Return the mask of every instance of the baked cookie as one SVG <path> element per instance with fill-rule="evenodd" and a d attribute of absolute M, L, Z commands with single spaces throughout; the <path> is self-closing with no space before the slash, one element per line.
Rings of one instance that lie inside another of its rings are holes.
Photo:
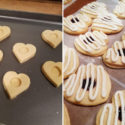
<path fill-rule="evenodd" d="M 58 30 L 53 30 L 55 31 L 50 30 L 46 30 L 42 32 L 41 35 L 42 39 L 52 47 L 55 48 L 61 43 L 62 39 L 62 32 Z"/>
<path fill-rule="evenodd" d="M 96 125 L 125 125 L 125 90 L 121 90 L 123 91 L 117 91 L 113 97 L 112 99 L 112 103 L 108 103 L 103 106 L 99 111 L 97 115 L 96 121 Z"/>
<path fill-rule="evenodd" d="M 3 52 L 4 51 L 0 50 L 0 63 L 3 59 Z"/>
<path fill-rule="evenodd" d="M 125 31 L 122 36 L 122 41 L 125 40 Z"/>
<path fill-rule="evenodd" d="M 110 47 L 103 56 L 103 62 L 108 66 L 112 68 L 125 68 L 125 41 L 121 42 L 120 41 L 116 41 L 113 45 L 111 49 Z"/>
<path fill-rule="evenodd" d="M 117 18 L 114 14 L 108 13 L 102 13 L 104 14 L 100 14 L 97 18 L 98 19 L 94 19 L 93 22 L 92 26 L 92 30 L 96 30 L 101 31 L 107 34 L 111 34 L 120 32 L 123 28 L 124 26 L 121 21 L 121 20 Z"/>
<path fill-rule="evenodd" d="M 5 39 L 10 36 L 11 32 L 11 31 L 10 27 L 6 26 L 0 26 L 0 42 L 4 40 Z"/>
<path fill-rule="evenodd" d="M 83 35 L 81 35 L 77 38 L 75 40 L 74 44 L 76 48 L 80 53 L 91 56 L 99 56 L 104 54 L 108 47 L 107 45 L 108 39 L 107 34 L 106 36 L 103 32 L 99 31 L 101 32 L 97 31 L 92 31 L 94 32 L 88 32 Z"/>
<path fill-rule="evenodd" d="M 77 14 L 75 15 L 71 15 L 67 17 L 64 17 L 64 31 L 69 34 L 76 35 L 84 33 L 88 31 L 88 26 L 91 25 L 92 21 L 91 18 L 84 14 L 83 15 L 81 14 Z"/>
<path fill-rule="evenodd" d="M 30 85 L 30 79 L 28 75 L 22 73 L 18 74 L 14 71 L 8 71 L 3 77 L 3 84 L 4 88 L 8 94 L 10 98 L 10 99 L 14 99 L 16 97 L 20 94 L 28 89 Z"/>
<path fill-rule="evenodd" d="M 31 44 L 17 43 L 15 45 L 14 43 L 13 49 L 14 50 L 12 50 L 14 55 L 16 56 L 17 60 L 21 63 L 23 63 L 34 57 L 36 53 L 36 47 L 35 46 Z"/>
<path fill-rule="evenodd" d="M 72 74 L 76 72 L 78 68 L 79 64 L 79 58 L 76 52 L 73 48 L 69 48 L 65 46 L 64 45 L 64 49 L 63 53 L 64 51 L 63 57 L 64 55 L 64 65 L 63 63 L 64 68 L 63 73 L 64 71 L 63 75 L 64 73 L 64 79 L 68 77 Z"/>
<path fill-rule="evenodd" d="M 92 2 L 86 5 L 82 8 L 81 7 L 80 13 L 85 14 L 86 14 L 91 18 L 93 19 L 97 17 L 98 13 L 102 12 L 103 11 L 107 11 L 106 6 L 104 3 L 100 2 L 95 1 L 97 2 Z"/>
<path fill-rule="evenodd" d="M 104 103 L 105 102 L 106 102 L 110 94 L 111 88 L 111 82 L 108 74 L 101 65 L 95 65 L 91 63 L 90 63 L 86 65 L 81 65 L 79 68 L 77 73 L 76 74 L 72 74 L 64 83 L 64 96 L 66 100 L 75 104 L 88 106 L 92 106 Z"/>
<path fill-rule="evenodd" d="M 121 19 L 125 19 L 125 3 L 123 2 L 118 2 L 118 6 L 117 4 L 116 6 L 113 12 L 114 12 L 114 13 L 117 17 Z"/>
<path fill-rule="evenodd" d="M 64 103 L 64 125 L 70 125 L 70 119 L 66 105 Z"/>
<path fill-rule="evenodd" d="M 71 2 L 73 0 L 63 0 L 65 5 Z"/>
<path fill-rule="evenodd" d="M 61 85 L 62 81 L 62 62 L 56 62 L 50 61 L 46 61 L 42 66 L 42 71 L 43 73 L 46 77 L 54 86 L 59 87 Z"/>

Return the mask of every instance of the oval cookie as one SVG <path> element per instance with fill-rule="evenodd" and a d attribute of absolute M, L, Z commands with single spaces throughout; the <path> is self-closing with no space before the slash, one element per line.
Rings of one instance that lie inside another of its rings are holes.
<path fill-rule="evenodd" d="M 87 106 L 91 106 L 100 104 L 106 102 L 109 96 L 111 89 L 111 82 L 108 74 L 101 65 L 95 65 L 90 63 L 86 65 L 81 65 L 78 70 L 76 74 L 72 74 L 64 83 L 64 96 L 66 100 L 75 104 Z"/>

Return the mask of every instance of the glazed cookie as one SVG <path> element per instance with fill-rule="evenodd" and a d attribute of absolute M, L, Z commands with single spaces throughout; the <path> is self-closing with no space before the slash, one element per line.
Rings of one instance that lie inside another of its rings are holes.
<path fill-rule="evenodd" d="M 45 62 L 42 66 L 42 71 L 43 73 L 50 82 L 52 82 L 53 85 L 57 87 L 59 87 L 61 85 L 62 81 L 62 62 L 58 62 L 49 61 Z"/>
<path fill-rule="evenodd" d="M 108 103 L 103 106 L 99 111 L 97 115 L 96 121 L 96 125 L 125 125 L 125 90 L 121 90 L 123 91 L 117 91 L 113 97 L 112 99 L 112 103 Z"/>
<path fill-rule="evenodd" d="M 83 14 L 84 15 L 80 14 L 76 14 L 78 15 L 71 15 L 67 17 L 64 18 L 64 31 L 67 33 L 74 35 L 76 35 L 84 33 L 88 31 L 88 26 L 91 25 L 92 22 L 91 17 L 90 19 L 87 15 Z"/>
<path fill-rule="evenodd" d="M 6 26 L 0 26 L 0 42 L 4 40 L 5 39 L 10 36 L 11 32 L 11 31 L 10 27 Z"/>
<path fill-rule="evenodd" d="M 4 88 L 7 92 L 10 98 L 10 99 L 14 99 L 16 97 L 20 94 L 28 89 L 30 85 L 30 79 L 28 75 L 21 73 L 22 74 L 18 74 L 14 71 L 8 71 L 3 77 L 3 84 Z"/>
<path fill-rule="evenodd" d="M 125 3 L 123 2 L 119 2 L 118 5 L 117 4 L 114 10 L 115 15 L 119 18 L 121 19 L 125 19 Z"/>
<path fill-rule="evenodd" d="M 104 14 L 100 14 L 97 18 L 98 19 L 94 19 L 93 22 L 92 26 L 92 30 L 95 30 L 102 31 L 107 34 L 111 34 L 120 32 L 123 28 L 124 27 L 120 19 L 117 18 L 114 14 L 108 13 L 102 13 Z"/>
<path fill-rule="evenodd" d="M 88 32 L 83 35 L 81 35 L 77 38 L 76 38 L 74 43 L 77 50 L 81 53 L 86 54 L 84 55 L 95 56 L 99 56 L 104 54 L 107 49 L 107 45 L 108 39 L 107 34 L 106 36 L 103 32 L 99 31 L 101 32 L 97 31 L 92 31 L 94 32 Z"/>
<path fill-rule="evenodd" d="M 107 11 L 106 6 L 104 3 L 100 2 L 96 2 L 98 1 L 94 2 L 93 2 L 86 5 L 81 9 L 80 13 L 85 14 L 87 14 L 91 19 L 92 17 L 92 19 L 97 17 L 98 13 L 102 12 L 103 11 Z"/>
<path fill-rule="evenodd" d="M 125 68 L 125 41 L 121 42 L 120 41 L 116 41 L 113 45 L 111 49 L 110 47 L 103 56 L 103 62 L 108 66 L 112 68 Z"/>
<path fill-rule="evenodd" d="M 42 39 L 52 47 L 55 48 L 61 43 L 62 39 L 62 32 L 58 30 L 53 30 L 55 31 L 50 30 L 46 30 L 42 32 L 41 35 Z"/>
<path fill-rule="evenodd" d="M 22 63 L 23 63 L 34 57 L 36 53 L 36 47 L 35 46 L 31 44 L 17 43 L 13 46 L 13 53 L 16 57 L 19 62 Z"/>
<path fill-rule="evenodd" d="M 73 0 L 63 0 L 65 5 L 66 4 L 67 4 L 71 2 Z"/>
<path fill-rule="evenodd" d="M 111 88 L 111 82 L 108 74 L 101 65 L 95 65 L 91 63 L 90 63 L 86 65 L 81 65 L 79 68 L 77 73 L 76 74 L 72 74 L 64 83 L 64 96 L 66 100 L 75 104 L 88 106 L 92 106 L 104 103 L 105 102 L 106 102 L 110 94 Z"/>
<path fill-rule="evenodd" d="M 64 47 L 64 52 L 63 50 L 64 54 L 63 53 L 64 57 L 64 72 L 63 70 L 64 74 L 63 72 L 64 76 L 64 79 L 68 77 L 72 74 L 76 72 L 78 68 L 79 64 L 79 58 L 76 52 L 73 48 L 69 48 L 65 46 Z"/>
<path fill-rule="evenodd" d="M 67 108 L 65 104 L 64 105 L 64 125 L 70 125 L 70 120 Z"/>

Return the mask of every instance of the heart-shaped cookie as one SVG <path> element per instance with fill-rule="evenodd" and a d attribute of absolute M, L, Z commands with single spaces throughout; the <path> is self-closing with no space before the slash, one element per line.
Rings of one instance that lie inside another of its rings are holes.
<path fill-rule="evenodd" d="M 41 35 L 42 39 L 52 47 L 55 48 L 61 43 L 62 39 L 62 32 L 58 30 L 53 30 L 55 31 L 50 30 L 46 30 L 44 31 L 43 31 Z"/>
<path fill-rule="evenodd" d="M 113 97 L 112 99 L 112 103 L 108 103 L 103 106 L 99 111 L 97 115 L 96 121 L 96 125 L 125 125 L 125 90 L 121 90 L 123 91 L 117 91 Z"/>
<path fill-rule="evenodd" d="M 0 42 L 4 40 L 5 39 L 10 36 L 11 32 L 11 29 L 7 26 L 0 26 Z"/>
<path fill-rule="evenodd" d="M 13 99 L 20 94 L 29 88 L 30 84 L 30 79 L 26 74 L 20 73 L 22 74 L 17 74 L 16 72 L 12 71 L 8 71 L 3 77 L 3 84 L 4 88 L 7 92 L 11 100 L 12 99 Z"/>
<path fill-rule="evenodd" d="M 36 47 L 35 46 L 31 44 L 17 43 L 13 46 L 13 52 L 16 57 L 20 63 L 23 63 L 34 57 L 36 53 Z"/>
<path fill-rule="evenodd" d="M 57 63 L 52 61 L 49 61 L 45 62 L 42 66 L 42 71 L 43 73 L 47 78 L 49 80 L 57 87 L 59 87 L 61 85 L 62 81 L 62 62 L 57 62 Z"/>

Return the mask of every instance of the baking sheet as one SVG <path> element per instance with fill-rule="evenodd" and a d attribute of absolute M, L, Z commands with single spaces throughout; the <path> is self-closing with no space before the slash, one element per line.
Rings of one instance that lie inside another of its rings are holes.
<path fill-rule="evenodd" d="M 0 25 L 7 25 L 11 28 L 12 32 L 11 36 L 2 42 L 0 44 L 0 49 L 2 49 L 4 53 L 4 57 L 2 62 L 0 64 L 0 120 L 0 125 L 54 125 L 56 124 L 61 125 L 62 123 L 62 87 L 56 88 L 47 80 L 41 72 L 41 66 L 44 62 L 49 60 L 58 61 L 62 61 L 62 46 L 61 44 L 55 49 L 52 48 L 42 40 L 40 35 L 43 30 L 49 29 L 53 30 L 57 29 L 61 30 L 62 29 L 61 22 L 61 17 L 52 15 L 47 15 L 34 13 L 18 12 L 12 11 L 0 10 Z M 3 76 L 6 72 L 11 70 L 20 73 L 25 73 L 30 76 L 31 81 L 31 85 L 29 89 L 25 92 L 24 92 L 15 99 L 11 101 L 12 100 L 9 100 L 7 95 L 3 88 L 2 81 Z M 17 59 L 15 57 L 12 52 L 12 49 L 13 45 L 17 42 L 21 42 L 34 44 L 35 45 L 37 49 L 36 56 L 27 62 L 23 64 L 18 63 Z"/>
<path fill-rule="evenodd" d="M 100 108 L 103 104 L 96 106 L 91 107 L 79 106 L 75 105 L 70 103 L 65 100 L 65 102 L 69 111 L 69 113 L 71 121 L 71 125 L 95 125 L 96 123 L 96 116 Z M 111 92 L 110 97 L 107 102 L 111 102 L 111 99 L 114 94 L 117 90 L 120 90 L 125 89 L 125 69 L 113 69 L 109 68 L 106 66 L 104 64 L 101 57 L 92 57 L 86 56 L 81 54 L 77 51 L 80 60 L 80 64 L 86 64 L 91 62 L 95 64 L 99 64 L 103 65 L 106 70 L 109 74 L 111 79 L 112 84 L 112 88 Z M 79 36 L 75 36 L 69 35 L 65 33 L 64 36 L 64 44 L 68 46 L 69 47 L 75 48 L 74 45 L 74 39 Z M 124 31 L 125 31 L 125 27 L 122 32 L 112 35 L 108 35 L 109 39 L 109 47 L 117 40 L 121 40 L 121 37 Z M 109 11 L 112 12 L 112 10 L 115 6 L 117 2 L 117 0 L 110 0 L 112 1 L 106 0 L 98 0 L 105 3 L 106 3 Z M 122 20 L 122 21 L 125 26 L 125 20 Z M 76 13 L 78 13 L 77 11 Z"/>

